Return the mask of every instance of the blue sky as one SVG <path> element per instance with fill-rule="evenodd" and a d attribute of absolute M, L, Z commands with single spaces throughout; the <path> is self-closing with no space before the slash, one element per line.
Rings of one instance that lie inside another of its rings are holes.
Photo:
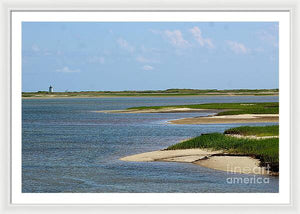
<path fill-rule="evenodd" d="M 119 23 L 115 22 L 100 23 L 94 22 L 23 22 L 22 27 L 22 91 L 29 91 L 48 90 L 49 85 L 53 85 L 55 91 L 116 90 L 152 90 L 174 88 L 221 89 L 243 89 L 278 88 L 278 23 L 271 22 L 130 22 Z"/>

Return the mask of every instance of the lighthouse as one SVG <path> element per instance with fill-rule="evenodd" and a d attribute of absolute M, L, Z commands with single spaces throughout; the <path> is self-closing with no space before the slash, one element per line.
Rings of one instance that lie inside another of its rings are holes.
<path fill-rule="evenodd" d="M 53 88 L 50 84 L 49 91 L 49 93 L 53 93 Z"/>

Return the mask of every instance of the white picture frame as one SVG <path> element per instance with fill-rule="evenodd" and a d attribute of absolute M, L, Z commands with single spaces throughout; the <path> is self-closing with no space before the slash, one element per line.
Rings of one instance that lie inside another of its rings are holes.
<path fill-rule="evenodd" d="M 283 7 L 276 8 L 276 11 L 289 11 L 291 12 L 292 24 L 291 28 L 293 33 L 295 33 L 294 28 L 295 30 L 294 25 L 295 23 L 299 23 L 299 19 L 298 21 L 294 18 L 292 18 L 296 15 L 292 13 L 297 5 L 297 3 L 293 1 L 290 2 L 294 2 L 294 7 Z M 12 8 L 11 6 L 5 5 L 4 7 L 6 12 L 5 17 L 7 18 L 3 21 L 6 21 L 5 25 L 2 26 L 6 26 L 6 33 L 8 28 L 9 29 L 10 29 L 8 23 L 11 12 L 21 10 L 25 11 L 24 7 L 18 8 Z M 3 57 L 5 62 L 6 70 L 4 67 L 4 70 L 8 71 L 7 68 L 9 68 L 9 57 L 8 52 L 9 54 L 10 47 L 7 47 L 6 56 Z M 184 203 L 162 203 L 158 205 L 191 205 L 192 204 Z M 269 205 L 281 205 L 292 207 L 292 205 L 289 200 L 287 203 L 273 203 L 275 204 L 270 203 Z M 121 203 L 119 205 L 144 205 L 147 203 Z M 8 87 L 4 90 L 6 101 L 10 99 L 9 90 L 7 92 Z M 10 190 L 8 187 L 8 182 L 5 188 L 4 186 L 5 192 L 6 197 L 11 194 Z M 291 67 L 293 68 L 297 67 L 297 60 L 293 60 L 295 58 L 292 58 L 292 61 Z M 263 9 L 259 8 L 261 9 L 253 9 L 256 11 L 275 11 L 275 9 Z M 10 179 L 7 168 L 1 172 L 9 177 L 6 180 Z M 12 201 L 7 199 L 3 199 L 4 204 L 8 204 L 7 205 L 11 204 Z M 7 151 L 7 150 L 11 151 L 9 145 L 6 145 L 2 151 Z M 165 8 L 165 9 L 162 7 L 157 9 L 159 10 L 172 11 L 172 9 L 168 8 L 169 9 Z M 10 79 L 10 77 L 9 72 L 5 72 L 6 78 Z M 245 9 L 235 9 L 235 11 L 243 12 L 244 11 L 245 13 Z M 145 4 L 144 8 L 140 9 L 142 11 L 147 11 L 147 7 Z M 47 10 L 47 6 L 44 7 L 46 8 L 39 8 L 40 11 Z M 7 142 L 5 139 L 10 137 L 5 134 L 4 133 L 5 138 L 3 142 Z M 296 44 L 297 40 L 292 39 L 292 44 Z M 293 53 L 292 52 L 292 57 L 295 57 L 294 53 L 295 49 L 291 49 Z M 11 35 L 7 35 L 8 33 L 5 35 L 6 39 L 9 39 Z M 150 203 L 147 205 L 157 205 L 159 204 L 157 203 Z M 71 204 L 75 205 L 79 203 L 62 203 L 65 204 Z M 192 3 L 188 6 L 192 7 L 194 4 L 198 4 L 196 3 Z M 79 210 L 79 209 L 75 211 L 74 208 L 69 208 L 75 212 Z M 115 8 L 112 3 L 110 9 Z M 65 7 L 64 10 L 69 11 L 68 7 Z M 5 153 L 3 157 L 7 157 L 7 161 L 9 159 Z M 116 205 L 119 203 L 112 203 L 112 204 L 108 204 L 110 205 Z M 6 212 L 10 212 L 12 211 L 8 209 L 4 211 Z M 213 203 L 210 205 L 217 205 L 217 203 Z M 128 9 L 125 4 L 124 9 Z M 291 214 L 293 212 L 292 208 L 290 210 Z M 28 204 L 35 205 L 35 203 L 34 203 L 30 203 Z M 107 203 L 105 203 L 101 205 L 108 205 Z M 192 205 L 201 205 L 196 203 Z M 214 10 L 217 11 L 222 11 L 217 9 L 216 9 Z M 242 203 L 242 205 L 246 205 L 246 203 Z M 292 159 L 292 164 L 294 161 L 294 159 Z M 9 205 L 11 206 L 16 206 L 18 205 Z M 20 210 L 16 212 L 20 212 L 22 210 L 18 209 Z M 214 11 L 211 8 L 210 11 Z M 40 205 L 45 203 L 39 203 Z M 268 210 L 264 210 L 265 213 Z M 291 182 L 292 186 L 294 183 Z M 223 11 L 227 11 L 223 9 L 222 10 Z M 294 148 L 295 148 L 293 144 L 292 146 Z M 100 203 L 95 203 L 96 205 Z M 25 9 L 29 11 L 31 10 Z M 128 11 L 132 11 L 134 10 L 130 10 Z M 200 11 L 202 10 L 198 10 L 196 11 Z M 295 156 L 291 157 L 295 158 Z M 3 108 L 6 110 L 8 109 Z M 255 204 L 258 205 L 259 203 Z M 35 11 L 34 8 L 33 11 Z M 293 205 L 295 205 L 294 202 Z M 182 11 L 184 10 L 179 10 Z M 51 203 L 54 204 L 56 203 Z M 206 204 L 201 204 L 204 205 Z M 264 204 L 259 204 L 262 205 Z M 19 204 L 18 207 L 20 206 Z"/>
<path fill-rule="evenodd" d="M 246 11 L 242 13 L 238 12 L 220 11 L 150 11 L 74 11 L 65 12 L 55 11 L 11 11 L 12 47 L 12 65 L 11 69 L 12 75 L 12 128 L 12 168 L 12 204 L 19 204 L 89 204 L 183 204 L 273 204 L 289 204 L 290 192 L 289 186 L 290 174 L 290 156 L 289 143 L 282 147 L 282 142 L 290 142 L 289 137 L 289 126 L 290 122 L 289 111 L 290 96 L 289 89 L 290 74 L 282 71 L 289 70 L 289 24 L 290 14 L 286 11 Z M 161 193 L 142 194 L 136 193 L 99 193 L 95 194 L 85 193 L 76 194 L 58 193 L 22 193 L 21 156 L 22 147 L 21 114 L 21 84 L 21 72 L 22 68 L 21 63 L 21 26 L 22 22 L 37 22 L 35 21 L 50 22 L 70 21 L 73 22 L 88 22 L 92 21 L 103 22 L 117 22 L 121 21 L 126 22 L 159 22 L 172 21 L 196 22 L 211 21 L 216 22 L 220 21 L 231 22 L 254 22 L 259 21 L 270 22 L 278 22 L 279 26 L 279 36 L 281 39 L 279 43 L 279 75 L 280 81 L 279 85 L 280 115 L 280 168 L 279 193 L 258 193 L 254 194 L 250 193 L 242 193 L 244 194 L 232 193 L 223 194 L 213 193 L 208 194 L 202 193 L 188 193 L 184 194 L 172 193 L 165 194 Z"/>

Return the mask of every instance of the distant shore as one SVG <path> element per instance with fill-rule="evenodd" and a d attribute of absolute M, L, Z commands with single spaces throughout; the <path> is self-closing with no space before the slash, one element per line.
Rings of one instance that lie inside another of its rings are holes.
<path fill-rule="evenodd" d="M 22 95 L 22 99 L 49 99 L 66 99 L 79 98 L 77 99 L 84 98 L 113 98 L 117 96 L 40 96 L 24 97 Z"/>
<path fill-rule="evenodd" d="M 31 97 L 22 96 L 22 99 L 48 99 L 67 98 L 118 98 L 125 97 L 123 98 L 130 97 L 173 97 L 206 97 L 215 96 L 226 97 L 245 96 L 278 96 L 278 94 L 269 94 L 265 95 L 265 94 L 260 95 L 256 95 L 248 94 L 250 95 L 231 94 L 221 94 L 217 95 L 206 94 L 202 95 L 140 95 L 136 96 L 132 95 L 111 95 L 87 96 L 83 95 L 73 96 L 61 96 L 57 95 L 51 96 L 29 96 Z"/>
<path fill-rule="evenodd" d="M 279 96 L 279 89 L 237 89 L 231 90 L 201 89 L 168 89 L 166 90 L 155 90 L 133 91 L 135 90 L 127 91 L 97 91 L 63 92 L 49 92 L 45 91 L 31 92 L 22 92 L 22 97 L 26 99 L 35 98 L 39 99 L 50 98 L 92 98 L 115 97 L 165 97 L 199 96 Z"/>

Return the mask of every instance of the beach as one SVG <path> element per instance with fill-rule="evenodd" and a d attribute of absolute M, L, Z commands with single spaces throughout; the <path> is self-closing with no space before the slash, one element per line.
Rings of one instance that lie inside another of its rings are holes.
<path fill-rule="evenodd" d="M 171 107 L 169 108 L 165 107 L 167 108 L 155 109 L 134 109 L 116 110 L 108 110 L 96 111 L 94 112 L 101 113 L 188 113 L 205 112 L 211 112 L 215 113 L 220 111 L 219 110 L 209 109 L 201 109 L 183 108 L 175 108 Z"/>
<path fill-rule="evenodd" d="M 199 165 L 203 167 L 234 173 L 263 174 L 271 174 L 265 167 L 260 166 L 260 160 L 249 156 L 235 154 L 237 155 L 228 154 L 221 150 L 197 149 L 192 149 L 161 150 L 137 154 L 121 158 L 122 161 L 141 162 L 149 162 L 153 161 L 168 162 L 174 162 L 191 163 Z M 175 124 L 219 124 L 242 123 L 254 123 L 279 122 L 279 114 L 248 114 L 226 115 L 217 115 L 217 112 L 221 112 L 224 110 L 206 109 L 202 109 L 167 107 L 168 108 L 148 109 L 131 109 L 107 111 L 100 111 L 103 113 L 168 113 L 191 112 L 201 112 L 205 111 L 214 112 L 214 115 L 196 117 L 179 119 L 168 121 L 168 123 Z M 261 139 L 278 138 L 278 136 L 263 136 L 261 137 L 253 135 L 247 136 L 235 134 L 227 134 L 227 136 L 242 139 L 240 138 L 249 139 Z"/>
<path fill-rule="evenodd" d="M 200 166 L 232 173 L 237 173 L 256 174 L 265 175 L 270 173 L 264 167 L 260 167 L 260 161 L 254 158 L 246 156 L 231 155 L 227 154 L 220 150 L 215 151 L 206 149 L 184 149 L 180 150 L 161 150 L 143 153 L 138 154 L 125 157 L 119 159 L 123 161 L 136 162 L 152 162 L 156 161 L 165 162 L 173 162 L 190 163 L 200 165 Z"/>
<path fill-rule="evenodd" d="M 215 116 L 199 117 L 187 118 L 169 121 L 169 123 L 176 124 L 213 124 L 240 123 L 258 123 L 275 122 L 279 122 L 279 115 L 277 114 L 241 114 L 239 115 L 229 115 Z"/>
<path fill-rule="evenodd" d="M 99 113 L 194 113 L 201 112 L 214 113 L 214 115 L 194 117 L 172 120 L 168 121 L 168 123 L 175 124 L 216 124 L 239 123 L 256 123 L 279 122 L 279 114 L 249 114 L 227 115 L 215 115 L 216 113 L 224 111 L 217 109 L 206 109 L 184 108 L 179 108 L 169 107 L 171 108 L 165 107 L 167 108 L 151 109 L 135 109 L 115 110 L 111 110 L 93 111 Z"/>

